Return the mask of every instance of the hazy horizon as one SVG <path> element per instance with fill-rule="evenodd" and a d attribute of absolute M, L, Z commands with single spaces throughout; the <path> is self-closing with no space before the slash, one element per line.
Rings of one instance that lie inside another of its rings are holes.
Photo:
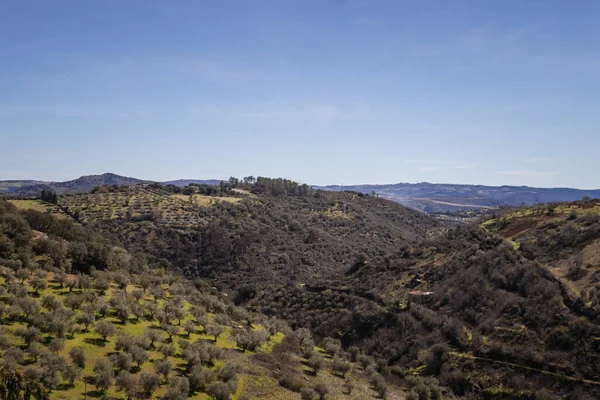
<path fill-rule="evenodd" d="M 580 1 L 576 7 L 562 1 L 380 1 L 326 1 L 284 2 L 262 1 L 177 2 L 40 0 L 4 2 L 0 7 L 0 49 L 4 58 L 0 68 L 0 173 L 3 179 L 33 179 L 61 181 L 105 171 L 118 171 L 122 175 L 164 181 L 187 175 L 204 178 L 256 175 L 287 178 L 316 185 L 364 183 L 423 182 L 550 187 L 600 188 L 597 150 L 600 146 L 598 100 L 600 45 L 595 39 L 600 33 L 598 1 Z"/>

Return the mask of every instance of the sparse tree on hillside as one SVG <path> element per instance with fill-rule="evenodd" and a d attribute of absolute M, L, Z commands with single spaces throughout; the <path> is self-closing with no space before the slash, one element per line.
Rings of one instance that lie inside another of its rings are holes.
<path fill-rule="evenodd" d="M 138 302 L 145 297 L 145 292 L 139 289 L 134 289 L 136 290 L 133 290 L 131 294 L 132 294 L 133 298 Z"/>
<path fill-rule="evenodd" d="M 347 373 L 352 369 L 352 367 L 351 363 L 339 357 L 335 357 L 333 360 L 332 366 L 333 370 L 341 375 L 341 376 L 345 378 Z"/>
<path fill-rule="evenodd" d="M 44 295 L 42 299 L 41 303 L 44 308 L 50 311 L 58 310 L 61 306 L 62 308 L 62 303 L 53 295 Z"/>
<path fill-rule="evenodd" d="M 155 342 L 159 342 L 163 340 L 163 335 L 159 330 L 151 328 L 146 328 L 144 333 L 145 337 L 149 340 L 149 348 L 153 348 L 155 343 Z"/>
<path fill-rule="evenodd" d="M 107 276 L 103 275 L 94 280 L 93 286 L 96 291 L 97 289 L 99 296 L 104 296 L 105 292 L 110 288 L 111 283 Z"/>
<path fill-rule="evenodd" d="M 86 332 L 88 331 L 90 325 L 92 325 L 95 321 L 95 313 L 89 310 L 86 310 L 78 315 L 76 319 L 77 323 L 79 323 L 83 325 Z"/>
<path fill-rule="evenodd" d="M 107 359 L 101 358 L 95 362 L 93 369 L 94 375 L 95 373 L 94 382 L 97 390 L 99 390 L 102 392 L 106 391 L 112 384 L 114 376 L 112 366 L 110 362 Z"/>
<path fill-rule="evenodd" d="M 29 278 L 31 274 L 31 272 L 30 270 L 25 268 L 20 268 L 22 269 L 18 269 L 15 274 L 15 277 L 21 280 L 21 284 L 24 284 L 25 280 Z"/>
<path fill-rule="evenodd" d="M 146 362 L 148 360 L 149 356 L 148 352 L 141 347 L 136 345 L 135 345 L 130 348 L 130 352 L 132 356 L 134 362 L 136 362 L 138 368 L 140 368 L 142 364 Z"/>
<path fill-rule="evenodd" d="M 329 389 L 327 385 L 323 383 L 317 383 L 315 386 L 315 390 L 319 396 L 319 400 L 325 400 L 326 397 L 329 392 Z"/>
<path fill-rule="evenodd" d="M 107 338 L 114 335 L 116 332 L 116 328 L 110 322 L 106 321 L 101 321 L 95 324 L 95 333 L 101 336 L 105 343 L 106 341 L 107 343 Z"/>
<path fill-rule="evenodd" d="M 37 363 L 40 356 L 41 356 L 48 351 L 46 349 L 41 343 L 37 342 L 32 342 L 27 349 L 27 353 L 28 352 L 30 357 L 33 361 Z"/>
<path fill-rule="evenodd" d="M 174 377 L 171 381 L 167 389 L 167 391 L 161 398 L 161 400 L 184 400 L 188 398 L 190 386 L 188 379 L 184 377 Z"/>
<path fill-rule="evenodd" d="M 349 376 L 346 376 L 345 380 L 344 378 L 344 385 L 343 385 L 348 395 L 351 395 L 354 388 L 354 383 L 353 379 Z"/>
<path fill-rule="evenodd" d="M 129 350 L 134 343 L 134 339 L 131 335 L 125 334 L 119 334 L 116 339 L 115 342 L 115 350 L 118 351 L 129 351 Z"/>
<path fill-rule="evenodd" d="M 162 353 L 164 358 L 167 358 L 175 355 L 176 351 L 175 345 L 171 344 L 161 344 L 159 347 L 159 352 L 161 352 Z"/>
<path fill-rule="evenodd" d="M 64 306 L 69 308 L 73 311 L 80 308 L 83 301 L 83 298 L 78 295 L 72 294 L 67 296 L 66 297 L 63 301 L 64 305 Z"/>
<path fill-rule="evenodd" d="M 155 285 L 150 288 L 150 293 L 153 297 L 154 298 L 154 302 L 157 303 L 159 299 L 160 300 L 163 299 L 165 295 L 164 290 L 160 285 Z"/>
<path fill-rule="evenodd" d="M 162 327 L 163 329 L 167 334 L 169 338 L 169 341 L 171 342 L 173 341 L 172 338 L 179 333 L 180 329 L 178 326 L 168 325 L 163 325 Z"/>
<path fill-rule="evenodd" d="M 69 290 L 69 292 L 72 292 L 78 285 L 78 281 L 76 277 L 68 277 L 65 283 Z"/>
<path fill-rule="evenodd" d="M 370 382 L 371 384 L 378 394 L 382 399 L 386 397 L 387 391 L 387 384 L 384 377 L 379 374 L 376 373 L 371 377 Z"/>
<path fill-rule="evenodd" d="M 317 394 L 312 388 L 308 387 L 303 387 L 300 392 L 301 396 L 301 400 L 314 400 L 317 395 Z"/>
<path fill-rule="evenodd" d="M 187 335 L 188 339 L 189 338 L 191 333 L 194 332 L 195 328 L 195 324 L 191 320 L 187 320 L 184 326 L 184 330 L 186 331 Z"/>
<path fill-rule="evenodd" d="M 72 364 L 67 366 L 65 370 L 62 373 L 63 380 L 67 381 L 70 387 L 74 387 L 74 382 L 81 376 L 82 370 L 75 365 L 72 365 Z"/>
<path fill-rule="evenodd" d="M 130 400 L 136 396 L 137 392 L 137 377 L 127 371 L 121 371 L 116 379 L 116 383 L 117 387 L 123 391 L 127 397 L 127 400 Z"/>
<path fill-rule="evenodd" d="M 126 371 L 130 369 L 132 361 L 132 357 L 131 354 L 123 352 L 114 353 L 110 356 L 110 360 L 114 368 L 120 371 Z"/>
<path fill-rule="evenodd" d="M 60 338 L 53 338 L 50 342 L 48 346 L 48 348 L 56 354 L 57 354 L 64 349 L 65 345 L 65 340 Z"/>
<path fill-rule="evenodd" d="M 38 295 L 40 290 L 44 290 L 48 287 L 48 283 L 45 278 L 36 277 L 31 281 L 31 285 L 35 291 L 35 294 Z"/>
<path fill-rule="evenodd" d="M 205 331 L 207 335 L 214 336 L 214 342 L 216 343 L 218 339 L 219 336 L 225 331 L 225 327 L 221 325 L 211 324 L 205 327 Z"/>
<path fill-rule="evenodd" d="M 81 274 L 77 276 L 77 286 L 84 291 L 85 291 L 91 287 L 91 280 L 89 276 Z"/>
<path fill-rule="evenodd" d="M 209 368 L 200 365 L 196 365 L 191 371 L 189 375 L 189 380 L 190 386 L 193 391 L 205 391 L 211 383 L 213 383 L 215 379 L 215 375 L 213 370 Z"/>
<path fill-rule="evenodd" d="M 81 347 L 74 347 L 69 351 L 69 355 L 74 365 L 81 369 L 85 369 L 85 353 L 83 348 Z"/>
<path fill-rule="evenodd" d="M 158 387 L 160 382 L 160 378 L 155 373 L 149 372 L 142 372 L 139 376 L 139 383 L 142 390 L 146 397 L 149 398 L 152 394 Z"/>
<path fill-rule="evenodd" d="M 64 271 L 59 269 L 55 274 L 55 280 L 59 283 L 60 287 L 58 288 L 63 289 L 64 285 L 68 278 L 68 276 Z"/>
<path fill-rule="evenodd" d="M 227 383 L 221 381 L 210 384 L 207 389 L 207 392 L 215 398 L 215 400 L 229 400 L 232 394 L 237 390 L 237 386 L 236 382 L 232 381 Z"/>
<path fill-rule="evenodd" d="M 316 376 L 320 370 L 324 367 L 325 363 L 325 361 L 321 355 L 315 352 L 307 361 L 307 365 L 311 368 L 313 369 L 313 374 Z"/>
<path fill-rule="evenodd" d="M 156 373 L 163 376 L 164 377 L 164 381 L 167 382 L 168 380 L 168 376 L 171 370 L 172 366 L 171 362 L 167 359 L 161 359 L 163 360 L 159 360 L 154 363 L 154 369 Z"/>
<path fill-rule="evenodd" d="M 26 327 L 19 327 L 15 330 L 14 334 L 17 336 L 22 338 L 27 349 L 32 343 L 42 341 L 43 337 L 39 329 L 33 326 L 25 328 Z"/>

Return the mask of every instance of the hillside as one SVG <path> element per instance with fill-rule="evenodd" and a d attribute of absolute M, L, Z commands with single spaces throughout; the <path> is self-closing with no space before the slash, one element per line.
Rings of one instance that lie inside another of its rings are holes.
<path fill-rule="evenodd" d="M 545 265 L 564 286 L 573 301 L 580 299 L 588 306 L 600 312 L 600 306 L 595 294 L 600 288 L 600 200 L 586 199 L 575 202 L 541 205 L 511 211 L 493 216 L 483 222 L 482 226 L 487 230 L 502 236 L 513 244 L 523 256 Z"/>
<path fill-rule="evenodd" d="M 364 370 L 352 362 L 355 357 L 339 348 L 333 350 L 316 347 L 308 330 L 291 332 L 285 323 L 246 311 L 233 305 L 225 296 L 203 281 L 186 281 L 162 269 L 148 268 L 143 254 L 129 253 L 93 230 L 32 210 L 20 211 L 9 203 L 0 200 L 0 398 L 4 398 L 69 399 L 86 396 L 106 398 L 217 399 L 304 399 L 317 393 L 332 399 L 365 399 L 382 393 L 393 399 L 400 399 L 400 391 L 393 381 L 372 370 Z"/>
<path fill-rule="evenodd" d="M 308 283 L 312 279 L 334 276 L 349 269 L 361 255 L 377 256 L 422 240 L 438 223 L 426 216 L 389 201 L 355 193 L 341 193 L 314 191 L 306 186 L 304 194 L 263 191 L 258 184 L 252 190 L 203 187 L 191 187 L 197 192 L 187 195 L 161 185 L 149 185 L 142 187 L 117 188 L 89 193 L 61 196 L 60 203 L 81 221 L 92 224 L 119 237 L 128 248 L 148 253 L 154 263 L 173 266 L 187 275 L 209 278 L 227 290 L 258 282 L 263 286 L 276 282 Z"/>
<path fill-rule="evenodd" d="M 260 294 L 248 303 L 265 313 L 273 313 L 312 328 L 321 335 L 336 333 L 345 347 L 354 345 L 388 365 L 400 367 L 394 372 L 402 376 L 434 376 L 441 385 L 451 388 L 454 393 L 472 398 L 499 399 L 591 399 L 600 397 L 600 309 L 598 301 L 598 243 L 600 239 L 600 208 L 594 200 L 583 203 L 551 207 L 550 217 L 544 208 L 524 210 L 484 222 L 483 228 L 476 225 L 462 226 L 432 238 L 416 248 L 404 248 L 380 261 L 365 259 L 360 267 L 313 287 L 275 289 Z M 526 231 L 519 219 L 533 217 L 540 219 Z M 490 235 L 497 224 L 502 227 L 498 235 Z"/>
<path fill-rule="evenodd" d="M 502 205 L 520 206 L 524 204 L 528 205 L 540 203 L 580 200 L 583 196 L 589 196 L 595 198 L 600 197 L 600 190 L 583 190 L 567 188 L 536 188 L 524 186 L 498 186 L 500 187 L 478 185 L 444 184 L 424 183 L 415 184 L 403 183 L 384 185 L 353 185 L 341 187 L 336 185 L 320 187 L 327 190 L 350 190 L 365 193 L 375 192 L 382 197 L 398 202 L 406 206 L 428 212 L 436 212 L 457 211 L 487 207 L 496 207 Z"/>

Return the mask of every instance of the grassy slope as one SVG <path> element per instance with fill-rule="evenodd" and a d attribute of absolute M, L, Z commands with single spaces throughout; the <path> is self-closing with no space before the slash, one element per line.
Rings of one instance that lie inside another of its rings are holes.
<path fill-rule="evenodd" d="M 48 212 L 58 217 L 67 217 L 56 205 L 38 199 L 30 200 L 10 199 L 12 200 L 7 200 L 21 210 L 25 210 L 29 209 L 41 212 Z"/>

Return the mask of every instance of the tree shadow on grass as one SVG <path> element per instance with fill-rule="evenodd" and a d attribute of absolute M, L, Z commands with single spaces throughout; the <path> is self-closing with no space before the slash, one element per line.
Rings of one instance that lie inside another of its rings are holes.
<path fill-rule="evenodd" d="M 99 390 L 94 390 L 87 392 L 87 396 L 93 398 L 104 398 L 106 394 L 106 392 Z"/>
<path fill-rule="evenodd" d="M 85 338 L 84 341 L 86 343 L 101 347 L 105 347 L 107 342 L 106 342 L 101 338 Z"/>
<path fill-rule="evenodd" d="M 60 383 L 56 388 L 56 390 L 67 390 L 72 388 L 74 386 L 67 383 Z"/>
<path fill-rule="evenodd" d="M 141 371 L 141 368 L 136 365 L 133 366 L 132 365 L 129 371 L 130 373 L 135 374 Z"/>

